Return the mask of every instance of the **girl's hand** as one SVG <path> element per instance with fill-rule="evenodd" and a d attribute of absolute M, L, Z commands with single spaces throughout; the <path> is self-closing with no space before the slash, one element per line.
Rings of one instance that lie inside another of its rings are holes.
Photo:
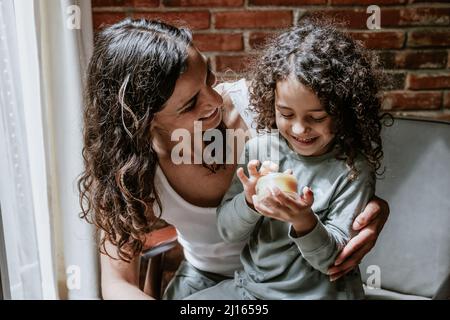
<path fill-rule="evenodd" d="M 237 175 L 243 186 L 246 200 L 249 205 L 253 206 L 252 196 L 256 194 L 255 186 L 258 180 L 261 175 L 257 168 L 259 161 L 257 160 L 252 160 L 248 162 L 247 168 L 249 173 L 249 177 L 246 176 L 242 167 L 237 170 Z"/>
<path fill-rule="evenodd" d="M 248 178 L 245 174 L 243 168 L 239 168 L 237 171 L 237 175 L 243 186 L 246 200 L 249 205 L 253 206 L 253 202 L 252 198 L 256 193 L 256 184 L 259 178 L 264 175 L 270 172 L 274 172 L 278 171 L 278 165 L 272 162 L 268 161 L 264 161 L 259 171 L 256 169 L 259 164 L 259 160 L 252 160 L 248 163 L 247 168 L 250 175 Z"/>
<path fill-rule="evenodd" d="M 272 192 L 260 199 L 255 194 L 253 197 L 253 203 L 256 210 L 264 216 L 291 223 L 298 236 L 304 235 L 310 232 L 315 227 L 317 220 L 311 208 L 314 201 L 314 196 L 312 190 L 304 186 L 302 195 L 298 195 L 294 197 L 283 192 L 277 188 L 271 189 Z"/>

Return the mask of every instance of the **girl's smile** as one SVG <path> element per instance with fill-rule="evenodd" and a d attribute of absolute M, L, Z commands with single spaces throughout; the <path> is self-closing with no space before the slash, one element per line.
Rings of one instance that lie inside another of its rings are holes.
<path fill-rule="evenodd" d="M 291 137 L 295 140 L 294 141 L 299 143 L 299 145 L 304 146 L 312 145 L 317 139 L 319 137 L 305 138 L 297 137 L 292 135 Z"/>

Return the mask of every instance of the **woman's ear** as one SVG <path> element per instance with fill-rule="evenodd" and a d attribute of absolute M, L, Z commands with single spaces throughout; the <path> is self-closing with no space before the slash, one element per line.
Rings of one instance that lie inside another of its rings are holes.
<path fill-rule="evenodd" d="M 154 145 L 155 141 L 166 141 L 166 140 L 170 141 L 170 136 L 171 134 L 163 124 L 161 120 L 161 116 L 157 113 L 151 122 L 149 132 L 149 137 Z"/>
<path fill-rule="evenodd" d="M 155 114 L 150 124 L 149 133 L 148 132 L 149 138 L 152 142 L 161 135 L 162 129 L 160 123 L 158 114 Z"/>
<path fill-rule="evenodd" d="M 161 115 L 158 113 L 156 113 L 153 117 L 153 118 L 150 125 L 150 133 L 153 137 L 156 133 L 160 132 L 160 133 L 164 131 L 163 127 L 161 123 Z"/>

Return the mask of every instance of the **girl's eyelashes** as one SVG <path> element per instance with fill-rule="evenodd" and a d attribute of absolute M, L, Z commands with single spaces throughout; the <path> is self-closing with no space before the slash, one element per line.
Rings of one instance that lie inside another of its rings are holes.
<path fill-rule="evenodd" d="M 288 119 L 293 117 L 293 114 L 284 114 L 281 112 L 280 111 L 280 115 L 284 118 Z"/>
<path fill-rule="evenodd" d="M 283 118 L 288 119 L 295 117 L 295 113 L 289 112 L 289 108 L 279 107 L 277 105 L 276 109 L 277 113 Z M 308 115 L 306 119 L 305 118 L 306 121 L 321 122 L 325 120 L 328 116 L 328 114 L 323 115 L 318 117 L 313 117 L 312 115 Z"/>
<path fill-rule="evenodd" d="M 319 118 L 310 117 L 311 120 L 315 122 L 321 122 L 325 120 L 328 116 L 324 116 Z M 280 112 L 280 115 L 284 118 L 289 119 L 293 117 L 295 115 L 293 114 L 287 114 Z"/>
<path fill-rule="evenodd" d="M 311 117 L 311 119 L 315 122 L 321 122 L 325 120 L 328 116 L 322 116 L 324 117 L 317 118 Z"/>

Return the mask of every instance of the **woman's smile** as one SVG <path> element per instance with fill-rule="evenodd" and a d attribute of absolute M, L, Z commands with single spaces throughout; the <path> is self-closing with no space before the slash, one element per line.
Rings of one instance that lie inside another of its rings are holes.
<path fill-rule="evenodd" d="M 219 107 L 217 107 L 215 108 L 203 117 L 199 118 L 198 122 L 199 121 L 201 121 L 204 123 L 209 123 L 217 121 L 221 122 L 220 121 L 222 120 L 220 116 L 221 115 Z"/>

